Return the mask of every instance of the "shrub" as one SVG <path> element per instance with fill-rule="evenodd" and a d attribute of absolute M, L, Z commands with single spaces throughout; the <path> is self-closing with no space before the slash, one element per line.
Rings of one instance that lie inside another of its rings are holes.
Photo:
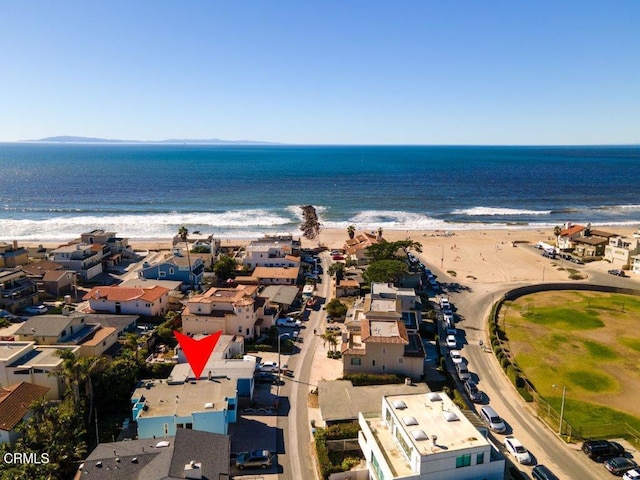
<path fill-rule="evenodd" d="M 405 376 L 393 374 L 380 374 L 358 373 L 353 374 L 348 374 L 344 375 L 343 380 L 350 380 L 354 386 L 374 385 L 391 384 L 397 384 L 404 383 Z"/>
<path fill-rule="evenodd" d="M 534 399 L 532 394 L 524 387 L 517 387 L 517 390 L 523 399 L 527 402 L 533 402 Z"/>

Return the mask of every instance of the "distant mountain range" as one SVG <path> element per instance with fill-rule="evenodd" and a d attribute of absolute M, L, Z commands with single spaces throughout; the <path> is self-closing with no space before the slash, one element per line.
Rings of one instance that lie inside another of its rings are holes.
<path fill-rule="evenodd" d="M 271 142 L 256 141 L 248 140 L 226 140 L 214 138 L 208 139 L 170 139 L 155 141 L 135 140 L 107 139 L 90 137 L 72 136 L 55 136 L 34 140 L 27 140 L 27 142 L 62 143 L 134 143 L 157 144 L 242 144 L 265 145 L 274 145 L 279 143 Z"/>

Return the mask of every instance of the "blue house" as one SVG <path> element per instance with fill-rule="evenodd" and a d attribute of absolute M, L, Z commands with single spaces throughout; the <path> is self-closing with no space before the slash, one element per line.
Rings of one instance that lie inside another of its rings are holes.
<path fill-rule="evenodd" d="M 195 257 L 191 259 L 191 279 L 190 276 L 189 261 L 187 257 L 175 254 L 172 256 L 152 265 L 145 262 L 142 269 L 139 272 L 139 277 L 147 279 L 162 280 L 181 281 L 184 287 L 189 287 L 192 285 L 196 287 L 200 286 L 203 282 L 205 264 L 201 258 Z"/>
<path fill-rule="evenodd" d="M 131 398 L 133 420 L 138 423 L 138 438 L 157 438 L 175 435 L 177 427 L 227 435 L 229 423 L 236 423 L 238 412 L 238 401 L 250 402 L 253 396 L 255 361 L 247 360 L 224 359 L 208 362 L 198 380 L 187 362 L 176 365 L 167 380 L 144 380 L 138 384 Z"/>

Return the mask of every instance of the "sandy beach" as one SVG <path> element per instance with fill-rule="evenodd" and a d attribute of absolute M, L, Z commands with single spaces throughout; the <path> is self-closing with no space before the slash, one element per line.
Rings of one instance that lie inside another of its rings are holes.
<path fill-rule="evenodd" d="M 438 269 L 452 280 L 462 283 L 497 283 L 555 281 L 567 280 L 568 272 L 561 268 L 571 268 L 584 269 L 567 262 L 556 261 L 557 266 L 553 266 L 551 261 L 541 256 L 540 251 L 529 247 L 539 241 L 554 243 L 552 228 L 542 229 L 505 228 L 501 229 L 441 231 L 385 230 L 382 237 L 388 241 L 393 241 L 409 239 L 421 243 L 423 251 L 419 256 L 427 264 Z M 338 229 L 323 229 L 316 240 L 301 239 L 303 247 L 313 247 L 323 245 L 331 249 L 342 248 L 348 238 L 346 230 Z M 172 239 L 139 240 L 129 239 L 130 245 L 137 250 L 169 250 L 172 246 Z M 638 228 L 614 226 L 597 228 L 630 237 Z M 248 239 L 222 239 L 222 246 L 243 245 L 248 244 Z M 61 242 L 19 242 L 25 246 L 34 246 L 57 247 Z M 610 265 L 606 262 L 596 262 L 589 265 L 589 269 L 606 270 Z"/>

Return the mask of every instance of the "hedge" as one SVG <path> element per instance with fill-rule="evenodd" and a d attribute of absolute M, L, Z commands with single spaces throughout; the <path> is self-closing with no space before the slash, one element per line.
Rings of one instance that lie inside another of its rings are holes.
<path fill-rule="evenodd" d="M 387 384 L 397 384 L 404 383 L 405 376 L 394 374 L 380 374 L 358 373 L 344 375 L 342 379 L 345 380 L 350 380 L 354 386 L 378 385 Z"/>

